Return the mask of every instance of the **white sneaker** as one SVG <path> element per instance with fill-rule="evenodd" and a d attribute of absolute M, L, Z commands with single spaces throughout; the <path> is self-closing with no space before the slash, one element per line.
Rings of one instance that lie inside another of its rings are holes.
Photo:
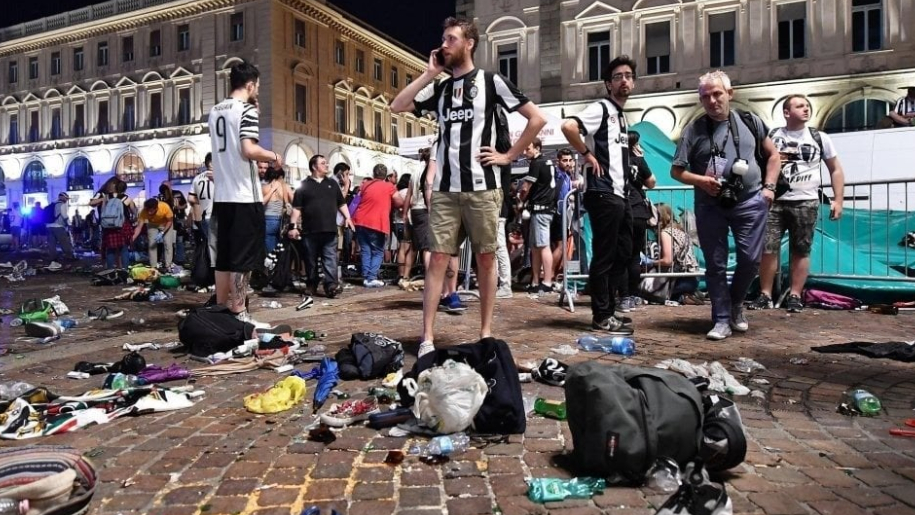
<path fill-rule="evenodd" d="M 748 321 L 745 314 L 743 306 L 739 305 L 732 308 L 730 326 L 735 332 L 747 332 L 749 328 Z"/>
<path fill-rule="evenodd" d="M 502 286 L 497 289 L 496 298 L 504 299 L 513 297 L 513 292 L 510 287 Z"/>
<path fill-rule="evenodd" d="M 719 322 L 715 324 L 713 329 L 707 333 L 707 338 L 711 340 L 715 340 L 717 341 L 722 340 L 732 335 L 732 330 L 728 323 Z"/>
<path fill-rule="evenodd" d="M 257 321 L 251 317 L 249 312 L 246 310 L 237 314 L 236 317 L 240 321 L 254 325 L 256 329 L 264 329 L 272 327 L 270 324 Z"/>
<path fill-rule="evenodd" d="M 417 352 L 417 358 L 420 358 L 429 353 L 435 350 L 434 342 L 427 340 L 421 343 Z"/>
<path fill-rule="evenodd" d="M 383 287 L 386 285 L 383 281 L 376 279 L 372 280 L 364 280 L 363 283 L 364 287 L 369 288 L 378 288 Z"/>
<path fill-rule="evenodd" d="M 53 261 L 48 264 L 46 268 L 49 270 L 59 270 L 63 268 L 63 267 L 59 262 Z"/>

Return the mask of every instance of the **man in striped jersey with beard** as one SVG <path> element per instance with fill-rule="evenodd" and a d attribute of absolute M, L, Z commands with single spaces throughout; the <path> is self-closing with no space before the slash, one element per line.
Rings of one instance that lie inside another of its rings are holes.
<path fill-rule="evenodd" d="M 441 47 L 431 52 L 426 71 L 397 95 L 391 105 L 392 112 L 434 113 L 438 117 L 439 131 L 430 209 L 431 257 L 425 280 L 422 341 L 419 356 L 434 350 L 433 337 L 434 322 L 445 272 L 450 256 L 457 255 L 464 236 L 469 236 L 477 261 L 481 308 L 480 338 L 490 337 L 497 281 L 495 265 L 498 219 L 502 202 L 501 167 L 509 166 L 533 140 L 546 123 L 539 109 L 502 76 L 475 68 L 473 54 L 479 41 L 478 28 L 469 21 L 452 17 L 445 20 Z M 528 121 L 526 128 L 510 148 L 496 148 L 497 132 L 507 132 L 508 127 L 496 123 L 497 109 L 520 112 Z M 443 71 L 451 74 L 447 79 L 433 82 Z"/>

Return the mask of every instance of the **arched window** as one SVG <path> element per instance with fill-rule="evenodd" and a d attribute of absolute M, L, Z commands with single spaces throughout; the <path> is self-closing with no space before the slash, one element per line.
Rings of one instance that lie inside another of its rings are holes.
<path fill-rule="evenodd" d="M 94 190 L 93 168 L 89 160 L 85 157 L 80 156 L 71 161 L 67 169 L 67 191 Z"/>
<path fill-rule="evenodd" d="M 287 170 L 286 181 L 291 184 L 298 185 L 300 181 L 306 178 L 310 173 L 308 166 L 309 158 L 305 149 L 300 144 L 293 144 L 287 150 L 285 160 Z"/>
<path fill-rule="evenodd" d="M 134 152 L 127 152 L 120 157 L 115 167 L 115 174 L 122 180 L 126 182 L 130 185 L 134 185 L 138 183 L 142 183 L 144 178 L 145 164 L 140 156 Z"/>
<path fill-rule="evenodd" d="M 199 172 L 202 161 L 196 151 L 190 147 L 183 147 L 174 153 L 171 159 L 168 167 L 169 171 L 169 178 L 173 180 L 193 178 Z"/>
<path fill-rule="evenodd" d="M 25 167 L 23 174 L 23 193 L 32 193 L 47 192 L 47 172 L 44 165 L 41 161 L 34 160 Z"/>
<path fill-rule="evenodd" d="M 891 106 L 887 101 L 876 99 L 858 99 L 845 104 L 833 112 L 827 119 L 823 129 L 829 133 L 850 132 L 874 129 L 878 121 L 886 116 Z"/>

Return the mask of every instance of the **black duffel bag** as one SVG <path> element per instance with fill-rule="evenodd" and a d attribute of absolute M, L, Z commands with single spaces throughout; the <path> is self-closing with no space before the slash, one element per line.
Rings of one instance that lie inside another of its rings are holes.
<path fill-rule="evenodd" d="M 226 307 L 219 304 L 191 309 L 185 319 L 178 323 L 179 339 L 191 354 L 198 356 L 207 356 L 220 352 L 228 352 L 242 344 L 247 340 L 253 337 L 255 328 L 253 324 L 241 321 Z"/>

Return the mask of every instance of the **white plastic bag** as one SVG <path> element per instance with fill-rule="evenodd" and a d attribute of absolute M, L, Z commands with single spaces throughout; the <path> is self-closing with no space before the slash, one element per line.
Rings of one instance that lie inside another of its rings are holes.
<path fill-rule="evenodd" d="M 447 360 L 440 366 L 431 368 L 421 372 L 416 382 L 415 392 L 410 392 L 414 397 L 413 413 L 422 422 L 437 433 L 448 434 L 461 431 L 469 427 L 483 402 L 488 390 L 486 383 L 482 376 L 465 363 Z"/>

